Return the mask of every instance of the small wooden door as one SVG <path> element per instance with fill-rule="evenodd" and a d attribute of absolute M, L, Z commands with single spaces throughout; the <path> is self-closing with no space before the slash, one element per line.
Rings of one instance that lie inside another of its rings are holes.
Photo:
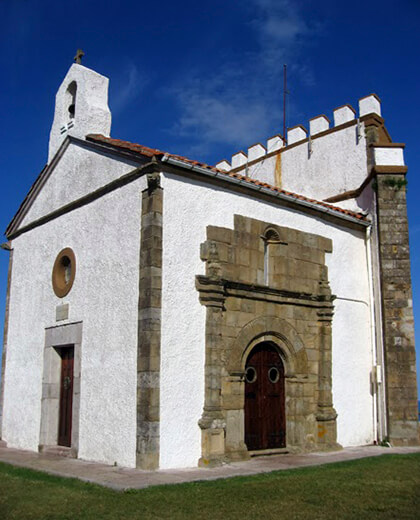
<path fill-rule="evenodd" d="M 73 392 L 73 377 L 74 355 L 74 347 L 65 347 L 60 349 L 60 355 L 62 360 L 61 365 L 61 372 L 59 416 L 58 445 L 71 447 L 72 408 Z"/>
<path fill-rule="evenodd" d="M 285 447 L 286 443 L 285 420 L 285 401 L 284 368 L 280 357 L 274 346 L 268 343 L 261 343 L 252 350 L 246 363 L 245 380 L 245 441 L 249 450 L 280 448 Z"/>

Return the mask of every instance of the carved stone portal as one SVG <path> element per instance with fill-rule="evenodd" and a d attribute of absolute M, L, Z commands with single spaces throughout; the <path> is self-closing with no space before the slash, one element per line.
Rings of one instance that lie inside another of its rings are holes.
<path fill-rule="evenodd" d="M 285 368 L 286 446 L 290 452 L 340 448 L 336 441 L 336 413 L 333 407 L 331 385 L 331 323 L 333 315 L 333 298 L 329 287 L 325 253 L 332 252 L 332 242 L 327 238 L 236 215 L 233 229 L 207 226 L 207 241 L 201 245 L 201 259 L 206 262 L 206 274 L 195 277 L 201 303 L 207 307 L 206 327 L 205 402 L 199 425 L 202 431 L 202 456 L 198 464 L 205 466 L 217 465 L 227 460 L 242 460 L 249 457 L 244 430 L 244 375 L 247 358 L 252 349 L 261 342 L 268 342 L 276 348 Z"/>

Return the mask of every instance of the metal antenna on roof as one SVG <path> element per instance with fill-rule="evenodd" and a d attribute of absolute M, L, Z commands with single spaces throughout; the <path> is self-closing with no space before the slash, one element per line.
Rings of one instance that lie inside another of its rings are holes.
<path fill-rule="evenodd" d="M 287 145 L 286 128 L 286 96 L 289 92 L 287 90 L 287 66 L 285 63 L 283 71 L 284 73 L 283 98 L 283 136 L 284 144 Z"/>

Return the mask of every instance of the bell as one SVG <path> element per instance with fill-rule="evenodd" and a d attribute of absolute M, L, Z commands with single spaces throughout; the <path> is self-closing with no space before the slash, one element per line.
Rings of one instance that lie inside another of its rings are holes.
<path fill-rule="evenodd" d="M 74 103 L 70 105 L 68 109 L 69 113 L 71 118 L 74 118 L 75 112 L 75 105 Z"/>

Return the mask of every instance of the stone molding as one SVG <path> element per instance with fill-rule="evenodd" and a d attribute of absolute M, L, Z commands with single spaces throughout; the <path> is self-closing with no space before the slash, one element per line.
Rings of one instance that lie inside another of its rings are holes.
<path fill-rule="evenodd" d="M 224 308 L 224 302 L 227 296 L 254 299 L 257 297 L 261 300 L 276 303 L 293 304 L 320 308 L 324 308 L 326 301 L 334 301 L 335 295 L 328 295 L 290 291 L 283 289 L 279 289 L 267 286 L 255 284 L 241 283 L 223 279 L 216 279 L 202 275 L 196 275 L 196 289 L 198 290 L 201 305 Z"/>
<path fill-rule="evenodd" d="M 61 371 L 61 358 L 58 351 L 61 347 L 74 346 L 73 389 L 72 414 L 72 429 L 70 455 L 77 458 L 79 447 L 80 394 L 81 382 L 81 354 L 83 326 L 83 322 L 77 322 L 46 328 L 45 332 L 44 363 L 43 371 L 39 447 L 39 451 L 43 451 L 48 447 L 57 446 L 58 440 L 58 427 Z"/>

